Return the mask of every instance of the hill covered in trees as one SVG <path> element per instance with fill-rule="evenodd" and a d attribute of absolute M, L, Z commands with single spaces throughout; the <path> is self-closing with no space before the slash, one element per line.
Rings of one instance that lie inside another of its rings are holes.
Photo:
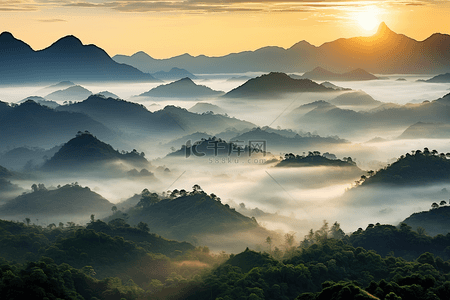
<path fill-rule="evenodd" d="M 77 215 L 104 214 L 110 212 L 113 204 L 98 194 L 92 191 L 87 187 L 82 187 L 74 183 L 61 186 L 55 189 L 48 189 L 42 184 L 32 184 L 32 193 L 25 193 L 9 201 L 0 207 L 0 215 L 5 216 L 38 216 L 36 217 L 47 216 Z"/>
<path fill-rule="evenodd" d="M 185 77 L 174 82 L 167 84 L 158 86 L 146 92 L 139 95 L 139 97 L 161 97 L 182 98 L 215 97 L 224 93 L 221 91 L 216 91 L 206 86 L 198 85 L 193 82 L 191 78 Z"/>
<path fill-rule="evenodd" d="M 59 170 L 64 170 L 69 171 L 90 168 L 94 165 L 100 166 L 100 164 L 117 161 L 121 161 L 132 165 L 143 166 L 148 166 L 149 164 L 145 158 L 143 153 L 139 153 L 135 150 L 128 152 L 121 152 L 114 150 L 112 146 L 101 141 L 88 132 L 78 132 L 75 138 L 72 139 L 63 145 L 54 155 L 54 156 L 44 163 L 42 169 L 46 171 Z"/>
<path fill-rule="evenodd" d="M 213 235 L 223 238 L 229 234 L 234 234 L 236 243 L 242 243 L 237 236 L 248 231 L 253 231 L 262 237 L 269 232 L 260 227 L 255 219 L 247 217 L 237 212 L 226 204 L 221 204 L 221 199 L 214 194 L 207 195 L 198 185 L 194 185 L 193 190 L 189 192 L 185 190 L 175 190 L 168 194 L 160 195 L 144 190 L 138 204 L 134 207 L 124 212 L 118 211 L 111 216 L 105 219 L 106 221 L 116 218 L 122 218 L 132 225 L 141 222 L 146 222 L 153 231 L 165 237 L 181 241 L 185 240 L 196 243 L 202 242 L 208 245 L 216 245 L 217 241 L 210 240 L 209 243 L 206 237 Z"/>
<path fill-rule="evenodd" d="M 65 299 L 90 299 L 94 297 L 101 299 L 210 299 L 296 299 L 303 300 L 380 299 L 445 300 L 450 292 L 450 235 L 430 237 L 403 224 L 397 227 L 389 225 L 372 224 L 349 235 L 344 234 L 336 222 L 330 227 L 326 221 L 318 231 L 311 230 L 298 245 L 291 234 L 286 234 L 284 245 L 273 245 L 269 235 L 264 242 L 267 252 L 257 252 L 249 249 L 229 256 L 222 254 L 214 256 L 206 247 L 195 248 L 191 245 L 166 240 L 152 233 L 152 228 L 143 222 L 131 227 L 122 219 L 114 219 L 107 223 L 93 219 L 84 227 L 70 222 L 66 225 L 51 224 L 46 228 L 34 225 L 0 220 L 0 275 L 0 291 L 14 299 L 26 292 L 52 297 L 56 295 Z"/>
<path fill-rule="evenodd" d="M 0 220 L 0 241 L 2 245 L 0 252 L 0 291 L 10 299 L 24 299 L 18 297 L 27 291 L 31 295 L 45 295 L 51 299 L 57 296 L 63 299 L 91 299 L 95 297 L 99 299 L 134 299 L 144 295 L 144 288 L 149 291 L 166 281 L 174 283 L 198 274 L 201 269 L 223 260 L 210 254 L 207 248 L 195 248 L 189 244 L 167 240 L 149 232 L 147 224 L 141 223 L 133 228 L 122 220 L 113 220 L 107 224 L 93 219 L 85 226 L 76 225 L 72 222 L 55 224 L 49 224 L 46 228 L 30 224 L 29 219 L 25 220 L 28 224 Z M 201 268 L 180 265 L 185 260 L 205 265 Z"/>
<path fill-rule="evenodd" d="M 364 179 L 360 187 L 372 186 L 377 184 L 399 186 L 404 186 L 423 185 L 444 182 L 448 181 L 450 178 L 450 166 L 449 153 L 440 153 L 436 150 L 429 150 L 428 148 L 424 148 L 424 150 L 415 150 L 400 157 L 397 161 L 378 171 L 376 173 L 372 172 L 371 176 Z"/>
<path fill-rule="evenodd" d="M 265 98 L 277 96 L 289 93 L 314 92 L 332 92 L 336 90 L 318 84 L 309 79 L 293 79 L 284 73 L 272 72 L 271 73 L 247 80 L 247 82 L 225 94 L 223 97 L 230 98 Z"/>
<path fill-rule="evenodd" d="M 326 153 L 322 154 L 318 151 L 309 151 L 307 155 L 294 155 L 293 153 L 285 154 L 284 159 L 277 164 L 276 167 L 305 167 L 322 166 L 343 167 L 347 167 L 356 169 L 361 172 L 363 172 L 357 166 L 351 157 L 346 157 L 342 160 L 336 158 L 335 154 Z"/>
<path fill-rule="evenodd" d="M 439 204 L 435 202 L 432 204 L 432 208 L 428 211 L 417 212 L 406 218 L 403 222 L 415 229 L 422 228 L 423 231 L 431 235 L 446 234 L 450 232 L 450 206 L 446 206 L 446 201 L 442 200 Z"/>
<path fill-rule="evenodd" d="M 249 158 L 250 156 L 257 157 L 262 157 L 267 155 L 263 145 L 260 149 L 250 144 L 243 144 L 243 142 L 238 143 L 232 142 L 228 142 L 220 138 L 214 137 L 205 138 L 195 141 L 188 140 L 185 145 L 181 145 L 180 149 L 168 154 L 167 157 L 177 157 L 181 156 L 188 157 L 207 157 L 211 158 L 216 157 L 231 157 L 235 158 L 240 157 L 244 157 Z"/>

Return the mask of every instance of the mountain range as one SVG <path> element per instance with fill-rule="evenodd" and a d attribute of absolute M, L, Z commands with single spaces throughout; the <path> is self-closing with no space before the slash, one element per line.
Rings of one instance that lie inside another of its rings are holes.
<path fill-rule="evenodd" d="M 187 70 L 174 67 L 167 72 L 163 71 L 161 71 L 151 74 L 154 77 L 158 79 L 165 80 L 176 80 L 188 77 L 188 78 L 193 79 L 197 79 L 197 77 L 193 74 L 188 71 Z"/>
<path fill-rule="evenodd" d="M 1 138 L 0 151 L 9 147 L 14 148 L 22 146 L 39 147 L 48 149 L 65 142 L 71 138 L 80 130 L 88 130 L 95 133 L 99 138 L 109 141 L 117 139 L 119 135 L 101 123 L 82 113 L 76 113 L 64 111 L 57 111 L 46 106 L 43 106 L 31 100 L 27 101 L 18 105 L 12 106 L 0 101 L 0 126 Z"/>
<path fill-rule="evenodd" d="M 0 36 L 0 78 L 1 84 L 11 84 L 40 83 L 61 81 L 61 79 L 73 81 L 129 81 L 156 82 L 160 81 L 149 74 L 146 74 L 131 66 L 115 62 L 104 50 L 94 45 L 83 45 L 79 39 L 71 35 L 63 37 L 45 49 L 35 51 L 27 43 L 15 38 L 10 32 L 2 32 Z"/>
<path fill-rule="evenodd" d="M 450 93 L 441 98 L 433 101 L 424 101 L 424 103 L 399 105 L 387 103 L 378 106 L 368 111 L 357 111 L 349 109 L 344 109 L 326 102 L 315 102 L 300 107 L 287 114 L 286 119 L 288 119 L 299 128 L 310 130 L 312 129 L 329 134 L 337 134 L 344 137 L 343 133 L 350 133 L 359 130 L 372 130 L 376 129 L 391 130 L 403 130 L 407 127 L 418 122 L 431 123 L 450 123 Z"/>
<path fill-rule="evenodd" d="M 204 55 L 194 56 L 187 54 L 165 59 L 155 59 L 141 51 L 130 56 L 122 55 L 116 55 L 112 58 L 119 63 L 125 63 L 150 73 L 162 70 L 168 70 L 174 67 L 183 68 L 195 73 L 242 73 L 252 71 L 268 72 L 272 71 L 289 72 L 305 72 L 320 66 L 334 73 L 344 73 L 360 68 L 374 74 L 404 74 L 408 73 L 427 74 L 438 74 L 450 71 L 450 36 L 446 34 L 435 33 L 423 41 L 417 41 L 402 34 L 398 34 L 389 29 L 385 23 L 381 23 L 375 35 L 365 37 L 342 38 L 316 46 L 312 45 L 306 41 L 301 41 L 287 49 L 274 46 L 265 47 L 252 51 L 234 53 L 219 57 L 209 57 Z"/>

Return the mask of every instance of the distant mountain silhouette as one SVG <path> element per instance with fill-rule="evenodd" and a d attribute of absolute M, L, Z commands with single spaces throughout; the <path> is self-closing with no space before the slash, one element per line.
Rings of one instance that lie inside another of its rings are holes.
<path fill-rule="evenodd" d="M 201 115 L 190 112 L 183 108 L 172 106 L 166 106 L 164 109 L 153 112 L 148 111 L 143 105 L 119 99 L 107 98 L 97 95 L 93 95 L 84 101 L 69 105 L 64 105 L 57 108 L 58 111 L 78 112 L 83 113 L 113 129 L 125 133 L 121 137 L 125 140 L 130 140 L 135 142 L 152 137 L 163 137 L 167 139 L 173 138 L 199 131 L 203 131 L 220 132 L 232 127 L 241 129 L 255 127 L 252 123 L 220 115 L 215 115 L 207 114 Z"/>
<path fill-rule="evenodd" d="M 13 176 L 13 173 L 4 167 L 0 165 L 0 178 L 8 178 Z"/>
<path fill-rule="evenodd" d="M 174 67 L 167 72 L 163 71 L 160 71 L 152 74 L 152 76 L 158 79 L 165 80 L 176 80 L 184 78 L 197 79 L 197 77 L 193 74 L 188 71 L 187 70 Z"/>
<path fill-rule="evenodd" d="M 450 36 L 446 34 L 435 33 L 423 41 L 417 41 L 404 35 L 395 33 L 389 29 L 385 23 L 381 23 L 376 33 L 368 37 L 343 38 L 328 42 L 316 47 L 305 41 L 300 42 L 287 49 L 279 47 L 266 47 L 251 51 L 229 54 L 221 57 L 193 56 L 187 54 L 165 59 L 155 59 L 143 52 L 139 52 L 131 56 L 117 55 L 112 58 L 118 62 L 128 64 L 147 72 L 154 72 L 176 66 L 198 74 L 205 73 L 242 73 L 252 71 L 269 72 L 275 70 L 283 72 L 305 72 L 319 66 L 336 73 L 342 73 L 361 68 L 373 74 L 404 74 L 409 73 L 436 74 L 450 72 Z"/>
<path fill-rule="evenodd" d="M 321 111 L 325 111 L 337 108 L 337 106 L 330 104 L 330 103 L 323 100 L 319 100 L 310 103 L 304 104 L 296 108 L 286 115 L 287 118 L 296 119 L 297 119 L 311 111 L 317 108 L 321 108 Z"/>
<path fill-rule="evenodd" d="M 323 81 L 323 80 L 328 81 L 360 81 L 375 80 L 379 78 L 373 75 L 369 73 L 362 69 L 356 69 L 349 72 L 344 73 L 340 74 L 331 72 L 324 69 L 320 67 L 316 67 L 314 70 L 304 73 L 302 77 L 307 79 Z"/>
<path fill-rule="evenodd" d="M 88 130 L 96 133 L 96 135 L 105 140 L 109 141 L 118 138 L 117 134 L 97 121 L 84 114 L 59 111 L 54 110 L 30 100 L 14 107 L 0 105 L 0 116 L 2 120 L 0 124 L 1 139 L 0 148 L 26 146 L 46 148 L 50 148 L 65 142 L 74 136 L 74 134 L 81 130 Z"/>
<path fill-rule="evenodd" d="M 398 138 L 399 139 L 445 139 L 450 138 L 450 124 L 436 123 L 429 123 L 419 122 L 412 125 L 405 130 Z"/>
<path fill-rule="evenodd" d="M 4 32 L 0 36 L 0 76 L 0 81 L 2 84 L 27 83 L 37 83 L 54 82 L 63 79 L 75 81 L 159 81 L 150 75 L 144 73 L 133 67 L 124 64 L 120 64 L 111 59 L 105 51 L 94 45 L 83 45 L 80 40 L 73 36 L 67 36 L 62 38 L 43 50 L 35 51 L 25 43 L 13 37 L 12 33 Z"/>
<path fill-rule="evenodd" d="M 41 105 L 46 106 L 50 108 L 55 108 L 59 106 L 60 106 L 57 102 L 49 100 L 46 100 L 45 98 L 38 96 L 30 96 L 16 103 L 20 104 L 25 102 L 29 100 L 31 100 Z"/>
<path fill-rule="evenodd" d="M 0 164 L 7 167 L 12 168 L 16 170 L 25 169 L 24 171 L 29 171 L 43 164 L 45 160 L 51 157 L 59 150 L 60 146 L 56 146 L 48 150 L 44 149 L 35 147 L 20 147 L 12 149 L 0 155 Z"/>
<path fill-rule="evenodd" d="M 366 112 L 327 106 L 319 106 L 307 112 L 294 110 L 286 116 L 296 128 L 308 129 L 313 128 L 318 131 L 333 134 L 343 135 L 343 133 L 350 133 L 363 130 L 372 130 L 376 129 L 391 130 L 403 129 L 418 122 L 431 123 L 445 123 L 450 124 L 450 95 L 447 95 L 442 98 L 432 101 L 427 101 L 417 104 L 411 104 L 399 105 L 386 103 Z"/>
<path fill-rule="evenodd" d="M 38 94 L 46 95 L 48 94 L 56 91 L 65 89 L 72 86 L 76 86 L 74 85 L 76 84 L 70 81 L 62 81 L 58 83 L 53 85 L 48 86 L 38 91 L 40 93 Z"/>
<path fill-rule="evenodd" d="M 17 175 L 13 172 L 0 165 L 0 205 L 1 205 L 3 201 L 11 199 L 9 198 L 14 198 L 18 194 L 23 191 L 19 186 L 10 182 L 10 178 L 11 179 Z"/>
<path fill-rule="evenodd" d="M 57 108 L 58 111 L 76 112 L 85 114 L 114 130 L 124 132 L 129 136 L 131 134 L 138 137 L 142 135 L 147 136 L 152 134 L 165 133 L 172 131 L 182 132 L 175 120 L 167 116 L 157 116 L 153 113 L 147 110 L 143 105 L 127 101 L 121 99 L 109 98 L 97 94 L 90 96 L 84 101 L 68 105 L 64 105 Z"/>
<path fill-rule="evenodd" d="M 433 77 L 433 78 L 424 81 L 434 83 L 450 83 L 450 73 L 444 73 L 446 74 L 441 74 Z"/>
<path fill-rule="evenodd" d="M 199 113 L 199 114 L 208 112 L 212 112 L 215 114 L 225 114 L 225 112 L 223 109 L 216 105 L 209 103 L 199 102 L 195 104 L 195 105 L 188 109 L 188 111 L 195 113 Z"/>
<path fill-rule="evenodd" d="M 272 72 L 249 80 L 242 85 L 225 94 L 223 97 L 230 98 L 266 98 L 288 93 L 313 92 L 329 92 L 335 90 L 327 88 L 308 79 L 294 79 L 283 73 Z"/>
<path fill-rule="evenodd" d="M 410 226 L 415 230 L 419 227 L 423 228 L 428 235 L 434 236 L 440 234 L 445 235 L 450 232 L 450 206 L 442 206 L 440 207 L 421 212 L 415 213 L 405 219 L 403 222 Z"/>
<path fill-rule="evenodd" d="M 181 133 L 192 133 L 206 130 L 210 133 L 221 132 L 230 128 L 234 128 L 240 130 L 253 128 L 256 126 L 252 123 L 223 115 L 209 114 L 202 114 L 200 115 L 179 107 L 169 105 L 162 110 L 154 112 L 154 115 L 161 119 L 167 119 L 168 117 L 172 120 L 176 120 L 179 129 L 181 129 Z"/>
<path fill-rule="evenodd" d="M 340 95 L 333 99 L 328 101 L 328 102 L 337 106 L 379 106 L 384 103 L 374 99 L 369 95 L 366 93 L 362 91 L 351 91 L 353 92 L 348 92 Z"/>
<path fill-rule="evenodd" d="M 234 137 L 229 141 L 241 141 L 241 144 L 245 145 L 249 145 L 252 141 L 256 143 L 258 141 L 265 141 L 268 152 L 274 153 L 292 151 L 300 149 L 305 150 L 322 146 L 325 148 L 329 145 L 341 144 L 348 143 L 348 141 L 334 137 L 322 137 L 317 135 L 313 135 L 309 133 L 302 135 L 297 134 L 292 137 L 286 137 L 275 131 L 270 132 L 270 129 L 255 128 L 251 130 Z"/>
<path fill-rule="evenodd" d="M 236 77 L 232 77 L 226 80 L 229 82 L 244 81 L 246 81 L 252 78 L 253 77 L 245 76 L 240 76 Z"/>
<path fill-rule="evenodd" d="M 202 140 L 200 139 L 207 139 L 212 138 L 212 136 L 206 133 L 202 132 L 195 132 L 195 133 L 183 136 L 183 137 L 172 140 L 164 145 L 169 150 L 172 146 L 176 149 L 178 149 L 184 145 L 186 145 L 189 140 L 193 143 L 200 141 Z"/>
<path fill-rule="evenodd" d="M 67 89 L 61 90 L 56 91 L 45 96 L 46 99 L 61 101 L 80 101 L 84 100 L 89 97 L 92 93 L 92 92 L 81 86 L 77 85 L 69 87 Z"/>
<path fill-rule="evenodd" d="M 213 90 L 210 88 L 202 85 L 198 85 L 193 82 L 190 78 L 186 77 L 174 82 L 156 87 L 147 92 L 141 94 L 138 96 L 145 97 L 159 97 L 182 98 L 187 98 L 210 97 L 217 96 L 223 94 L 223 92 Z"/>
<path fill-rule="evenodd" d="M 16 196 L 24 190 L 17 185 L 10 182 L 11 179 L 17 179 L 20 175 L 18 177 L 16 173 L 11 171 L 0 165 L 0 207 L 3 202 L 15 197 Z"/>
<path fill-rule="evenodd" d="M 105 214 L 111 211 L 113 204 L 98 194 L 92 191 L 87 187 L 82 187 L 78 185 L 66 185 L 53 190 L 47 190 L 45 187 L 23 195 L 11 200 L 0 207 L 0 216 L 5 217 L 19 216 L 36 217 L 42 216 L 43 217 L 67 215 L 79 215 L 83 214 L 87 216 L 94 214 Z"/>
<path fill-rule="evenodd" d="M 79 132 L 76 137 L 66 143 L 48 160 L 44 164 L 42 169 L 46 171 L 62 170 L 71 171 L 90 169 L 105 163 L 119 161 L 132 165 L 143 167 L 145 167 L 149 165 L 148 161 L 135 150 L 131 152 L 121 153 L 118 151 L 113 149 L 112 146 L 101 141 L 91 134 L 86 132 Z"/>

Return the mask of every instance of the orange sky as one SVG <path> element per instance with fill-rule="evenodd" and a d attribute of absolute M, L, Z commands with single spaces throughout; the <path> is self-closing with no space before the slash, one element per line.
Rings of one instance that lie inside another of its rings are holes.
<path fill-rule="evenodd" d="M 371 26 L 370 21 L 378 23 L 384 21 L 393 31 L 404 34 L 418 40 L 423 40 L 435 32 L 450 33 L 447 16 L 450 15 L 450 1 L 417 0 L 359 1 L 336 1 L 318 0 L 314 1 L 278 0 L 124 0 L 22 0 L 18 1 L 0 0 L 0 31 L 10 31 L 16 37 L 28 43 L 36 50 L 44 48 L 63 36 L 71 34 L 81 39 L 84 44 L 95 44 L 107 51 L 112 56 L 116 54 L 125 54 L 129 55 L 141 50 L 156 58 L 164 58 L 184 54 L 217 56 L 247 50 L 251 50 L 270 45 L 289 47 L 302 39 L 316 45 L 342 37 L 348 37 L 369 35 L 375 32 L 377 28 L 363 29 Z"/>

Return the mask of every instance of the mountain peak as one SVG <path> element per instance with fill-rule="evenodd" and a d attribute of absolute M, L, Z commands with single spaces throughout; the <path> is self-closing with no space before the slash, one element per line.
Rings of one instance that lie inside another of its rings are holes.
<path fill-rule="evenodd" d="M 379 36 L 384 36 L 389 35 L 394 33 L 386 24 L 385 22 L 381 22 L 379 26 L 376 34 L 374 35 Z"/>
<path fill-rule="evenodd" d="M 56 46 L 60 48 L 71 48 L 78 47 L 83 45 L 81 41 L 76 37 L 72 35 L 68 35 L 60 39 L 54 43 L 51 47 L 55 47 Z"/>
<path fill-rule="evenodd" d="M 303 40 L 299 42 L 298 42 L 289 48 L 289 50 L 293 49 L 298 50 L 303 50 L 312 48 L 316 48 L 308 42 L 304 40 Z"/>
<path fill-rule="evenodd" d="M 0 41 L 9 40 L 15 40 L 15 37 L 9 32 L 5 31 L 0 34 Z"/>
<path fill-rule="evenodd" d="M 16 52 L 30 51 L 32 50 L 30 46 L 22 41 L 17 39 L 9 32 L 5 32 L 0 33 L 0 50 L 4 51 L 6 50 L 8 51 L 18 53 Z"/>
<path fill-rule="evenodd" d="M 179 79 L 178 82 L 188 83 L 192 84 L 196 85 L 195 84 L 189 77 L 184 77 L 186 78 Z"/>

